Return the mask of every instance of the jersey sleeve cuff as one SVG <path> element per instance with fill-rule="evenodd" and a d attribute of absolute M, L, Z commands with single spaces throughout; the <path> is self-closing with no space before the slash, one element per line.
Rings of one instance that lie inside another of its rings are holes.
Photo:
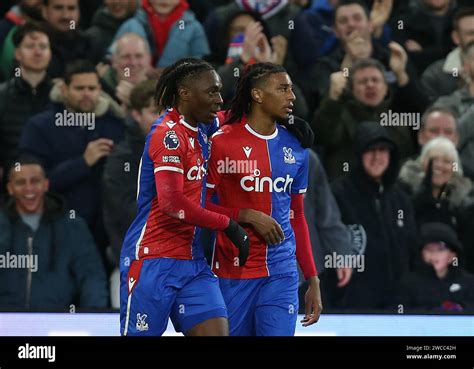
<path fill-rule="evenodd" d="M 184 170 L 181 168 L 179 168 L 171 166 L 159 166 L 161 167 L 157 167 L 154 169 L 154 173 L 156 173 L 160 171 L 168 171 L 177 172 L 183 174 L 184 174 Z"/>

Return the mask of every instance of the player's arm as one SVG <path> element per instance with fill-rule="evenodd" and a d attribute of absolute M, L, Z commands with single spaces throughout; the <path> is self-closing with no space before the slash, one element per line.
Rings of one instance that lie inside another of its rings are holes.
<path fill-rule="evenodd" d="M 221 184 L 222 176 L 226 175 L 220 170 L 218 164 L 221 157 L 221 148 L 219 142 L 213 140 L 211 155 L 208 165 L 208 171 L 206 187 L 206 208 L 217 213 L 223 214 L 240 223 L 251 224 L 257 232 L 264 238 L 266 243 L 271 244 L 279 244 L 284 238 L 284 234 L 280 225 L 271 217 L 262 212 L 251 209 L 237 208 L 229 208 L 213 203 L 212 198 Z M 213 139 L 220 134 L 218 132 Z"/>
<path fill-rule="evenodd" d="M 155 180 L 159 207 L 162 212 L 169 216 L 190 224 L 209 229 L 223 231 L 229 224 L 230 220 L 228 216 L 210 211 L 203 208 L 186 197 L 183 192 L 184 182 L 184 178 L 183 173 L 175 171 L 165 167 L 159 167 L 155 169 Z"/>
<path fill-rule="evenodd" d="M 296 246 L 296 256 L 299 264 L 308 283 L 308 289 L 305 295 L 305 317 L 302 321 L 304 326 L 308 326 L 317 322 L 319 318 L 322 308 L 321 297 L 319 285 L 319 281 L 313 255 L 308 227 L 304 213 L 304 195 L 308 186 L 309 162 L 309 151 L 305 150 L 303 159 L 293 183 L 292 187 L 290 221 L 295 234 Z"/>
<path fill-rule="evenodd" d="M 162 212 L 171 217 L 179 219 L 184 222 L 201 227 L 213 230 L 219 230 L 224 231 L 227 236 L 239 250 L 239 266 L 245 265 L 249 250 L 249 241 L 247 233 L 234 221 L 227 216 L 207 210 L 189 200 L 183 193 L 184 183 L 184 178 L 183 173 L 165 170 L 157 170 L 155 174 L 158 202 L 158 204 Z"/>
<path fill-rule="evenodd" d="M 295 234 L 296 246 L 296 254 L 297 260 L 303 272 L 304 277 L 308 283 L 308 289 L 305 295 L 305 318 L 302 320 L 303 326 L 308 326 L 317 322 L 322 310 L 322 306 L 319 282 L 318 274 L 316 268 L 313 255 L 312 250 L 308 226 L 304 214 L 304 203 L 303 194 L 292 194 L 291 201 L 291 217 L 290 221 Z"/>
<path fill-rule="evenodd" d="M 183 159 L 185 155 L 186 146 L 180 145 L 180 142 L 187 142 L 181 136 L 181 138 L 173 131 L 158 130 L 153 135 L 150 144 L 149 153 L 154 165 L 155 182 L 157 193 L 158 204 L 162 212 L 167 215 L 193 225 L 214 230 L 219 230 L 224 231 L 229 238 L 240 251 L 239 256 L 241 267 L 245 264 L 248 254 L 249 243 L 248 236 L 244 230 L 234 221 L 227 216 L 207 210 L 192 201 L 184 195 L 184 174 Z"/>
<path fill-rule="evenodd" d="M 206 199 L 206 208 L 211 211 L 225 215 L 241 224 L 250 224 L 256 230 L 258 234 L 264 238 L 267 244 L 280 244 L 284 239 L 284 234 L 282 229 L 278 222 L 273 218 L 262 212 L 253 209 L 243 208 L 228 208 L 214 203 L 211 201 L 214 191 L 208 189 Z"/>

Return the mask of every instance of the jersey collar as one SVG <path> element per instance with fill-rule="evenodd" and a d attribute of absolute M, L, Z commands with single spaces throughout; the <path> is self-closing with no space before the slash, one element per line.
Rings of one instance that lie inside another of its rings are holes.
<path fill-rule="evenodd" d="M 253 130 L 249 124 L 247 122 L 244 127 L 253 135 L 261 139 L 268 140 L 270 140 L 274 138 L 278 135 L 278 128 L 276 124 L 275 131 L 270 135 L 262 135 Z"/>
<path fill-rule="evenodd" d="M 180 118 L 179 122 L 185 126 L 187 128 L 195 132 L 198 132 L 198 128 L 196 127 L 194 127 L 189 124 L 184 120 L 184 116 L 181 115 Z"/>

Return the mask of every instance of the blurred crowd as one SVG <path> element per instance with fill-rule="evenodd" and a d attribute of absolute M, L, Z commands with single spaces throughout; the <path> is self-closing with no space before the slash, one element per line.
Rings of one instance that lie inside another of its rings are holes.
<path fill-rule="evenodd" d="M 100 310 L 118 307 L 118 263 L 122 240 L 136 213 L 137 176 L 146 135 L 163 110 L 154 103 L 155 84 L 164 68 L 184 57 L 199 57 L 211 63 L 222 79 L 225 109 L 234 95 L 235 82 L 248 64 L 270 62 L 285 66 L 293 82 L 296 97 L 294 114 L 308 121 L 315 135 L 310 164 L 310 180 L 305 206 L 326 311 L 407 313 L 418 311 L 442 313 L 474 313 L 474 162 L 474 9 L 472 1 L 452 0 L 351 0 L 19 0 L 0 3 L 0 282 L 0 309 L 4 311 L 41 311 Z M 37 269 L 12 267 L 14 256 L 37 256 Z"/>

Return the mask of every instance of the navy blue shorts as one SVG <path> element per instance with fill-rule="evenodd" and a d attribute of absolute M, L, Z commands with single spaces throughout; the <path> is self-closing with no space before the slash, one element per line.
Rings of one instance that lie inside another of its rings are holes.
<path fill-rule="evenodd" d="M 121 335 L 158 336 L 164 334 L 170 317 L 176 331 L 186 333 L 189 329 L 206 320 L 219 317 L 227 318 L 227 310 L 220 290 L 217 276 L 211 271 L 205 259 L 193 260 L 180 260 L 164 258 L 154 258 L 150 259 L 133 260 L 128 270 L 121 270 L 121 300 L 120 311 Z"/>
<path fill-rule="evenodd" d="M 229 318 L 229 328 L 231 336 L 293 336 L 295 332 L 298 310 L 298 272 L 292 272 L 255 279 L 230 279 L 220 278 L 219 282 L 222 293 L 227 306 Z"/>

